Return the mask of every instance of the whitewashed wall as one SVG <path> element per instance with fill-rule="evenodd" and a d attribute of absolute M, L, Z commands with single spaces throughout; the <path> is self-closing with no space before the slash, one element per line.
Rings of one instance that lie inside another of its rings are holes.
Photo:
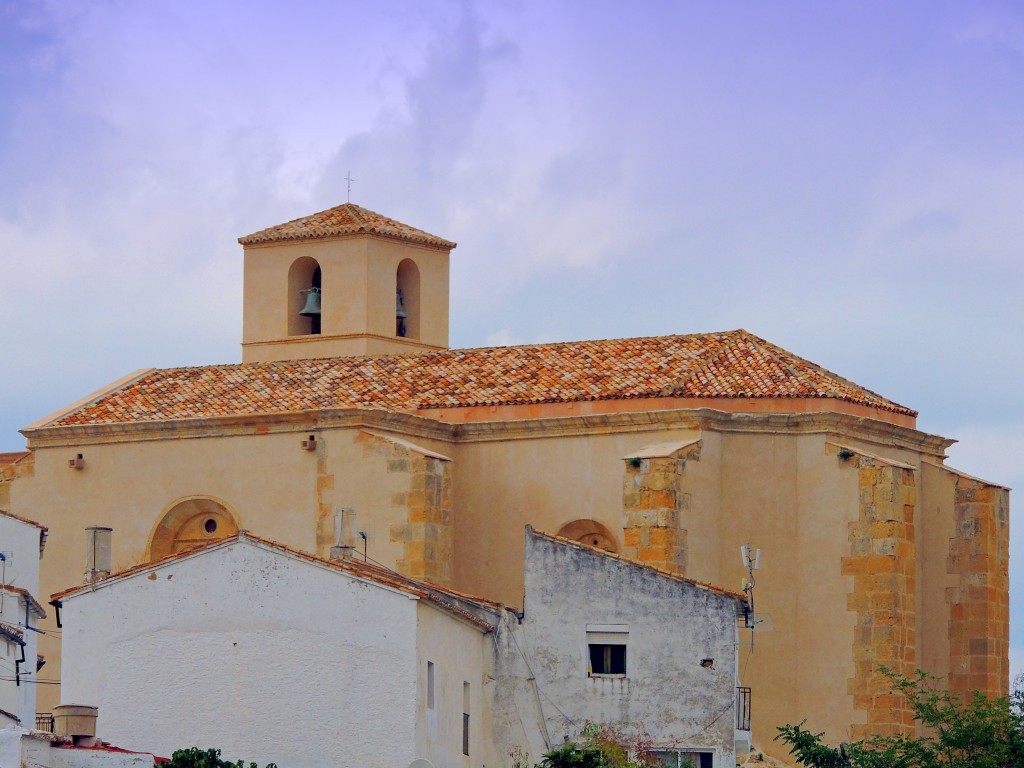
<path fill-rule="evenodd" d="M 34 526 L 0 514 L 0 549 L 7 559 L 0 563 L 0 573 L 4 584 L 28 590 L 38 601 L 40 558 L 40 529 Z M 36 633 L 25 630 L 23 638 L 26 644 L 24 655 L 26 660 L 21 666 L 22 685 L 18 686 L 13 680 L 15 674 L 15 661 L 22 653 L 14 642 L 0 638 L 0 677 L 13 679 L 0 681 L 0 708 L 17 716 L 25 727 L 33 727 L 36 710 L 36 664 L 38 641 Z M 25 599 L 16 594 L 0 590 L 0 620 L 8 624 L 23 627 L 25 623 Z M 38 627 L 39 617 L 32 612 L 29 626 Z"/>
<path fill-rule="evenodd" d="M 679 581 L 659 576 L 645 568 L 527 533 L 525 563 L 525 614 L 521 625 L 507 619 L 497 637 L 494 659 L 494 736 L 496 755 L 507 763 L 506 751 L 518 745 L 537 761 L 548 744 L 559 747 L 566 736 L 574 740 L 585 722 L 609 723 L 647 731 L 659 748 L 711 750 L 715 766 L 733 766 L 737 638 L 736 601 Z M 588 677 L 587 624 L 629 625 L 625 678 Z M 701 666 L 701 659 L 715 659 L 712 669 Z"/>
<path fill-rule="evenodd" d="M 192 746 L 220 747 L 225 758 L 277 763 L 284 768 L 334 768 L 338 766 L 406 766 L 415 757 L 417 601 L 402 593 L 353 579 L 333 569 L 267 549 L 244 538 L 68 598 L 64 605 L 62 702 L 99 706 L 98 730 L 103 739 L 124 747 L 169 756 L 174 749 Z"/>
<path fill-rule="evenodd" d="M 416 740 L 418 755 L 427 759 L 437 768 L 462 768 L 494 764 L 486 762 L 484 738 L 490 734 L 484 728 L 482 685 L 484 681 L 484 648 L 491 640 L 478 629 L 422 603 L 419 610 L 419 695 Z M 470 747 L 468 757 L 462 753 L 464 683 L 469 683 Z M 434 712 L 427 711 L 427 662 L 433 662 L 435 678 Z"/>

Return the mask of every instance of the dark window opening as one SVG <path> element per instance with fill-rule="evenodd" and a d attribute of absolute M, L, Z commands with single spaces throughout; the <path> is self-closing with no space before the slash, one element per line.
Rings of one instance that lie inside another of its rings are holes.
<path fill-rule="evenodd" d="M 626 646 L 618 644 L 589 644 L 591 675 L 626 675 Z"/>
<path fill-rule="evenodd" d="M 462 754 L 469 756 L 469 727 L 470 715 L 467 713 L 463 713 L 462 747 Z"/>
<path fill-rule="evenodd" d="M 433 662 L 427 661 L 427 706 L 428 710 L 434 710 L 435 706 L 435 666 Z"/>
<path fill-rule="evenodd" d="M 212 534 L 216 531 L 218 526 L 216 520 L 212 518 L 205 520 L 204 529 L 208 534 Z"/>

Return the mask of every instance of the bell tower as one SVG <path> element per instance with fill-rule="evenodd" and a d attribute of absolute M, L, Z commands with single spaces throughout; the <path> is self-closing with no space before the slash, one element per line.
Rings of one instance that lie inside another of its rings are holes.
<path fill-rule="evenodd" d="M 456 244 L 347 202 L 340 206 L 272 227 L 238 239 L 244 250 L 243 363 L 344 356 L 373 356 L 443 349 L 448 347 L 449 256 Z"/>

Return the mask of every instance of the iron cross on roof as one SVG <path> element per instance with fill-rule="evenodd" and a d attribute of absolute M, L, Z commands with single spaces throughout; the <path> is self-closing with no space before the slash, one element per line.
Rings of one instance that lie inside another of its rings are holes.
<path fill-rule="evenodd" d="M 344 177 L 347 182 L 347 202 L 350 202 L 351 190 L 351 183 L 355 180 L 351 176 L 351 172 L 347 171 L 346 177 Z"/>

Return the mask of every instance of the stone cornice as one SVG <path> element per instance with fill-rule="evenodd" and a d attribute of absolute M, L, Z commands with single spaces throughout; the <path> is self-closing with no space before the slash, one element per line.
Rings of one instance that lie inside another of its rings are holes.
<path fill-rule="evenodd" d="M 257 346 L 278 346 L 300 344 L 316 344 L 328 341 L 345 341 L 359 339 L 370 339 L 397 344 L 408 347 L 410 351 L 442 351 L 448 348 L 442 346 L 429 344 L 417 340 L 401 337 L 366 332 L 360 333 L 289 336 L 284 338 L 244 341 L 240 344 L 243 348 Z"/>
<path fill-rule="evenodd" d="M 900 448 L 920 452 L 942 459 L 954 440 L 874 419 L 830 412 L 788 414 L 768 413 L 735 413 L 706 408 L 628 412 L 467 423 L 450 423 L 418 415 L 373 409 L 338 409 L 230 417 L 37 428 L 21 430 L 31 448 L 173 439 L 184 439 L 301 432 L 321 429 L 362 428 L 451 443 L 468 443 L 686 429 L 696 431 L 781 434 L 820 434 L 857 439 L 873 445 Z"/>
<path fill-rule="evenodd" d="M 877 445 L 903 448 L 943 457 L 946 450 L 955 440 L 868 418 L 828 412 L 791 414 L 759 413 L 735 413 L 706 408 L 695 409 L 633 412 L 512 421 L 464 423 L 459 425 L 458 441 L 464 443 L 542 437 L 684 429 L 703 431 L 743 433 L 806 434 L 815 433 L 850 436 Z"/>
<path fill-rule="evenodd" d="M 366 428 L 408 436 L 454 442 L 455 426 L 416 415 L 372 409 L 326 409 L 322 410 L 213 418 L 65 426 L 21 430 L 30 449 L 74 445 L 103 444 L 173 439 L 189 439 L 295 433 L 334 428 Z"/>

